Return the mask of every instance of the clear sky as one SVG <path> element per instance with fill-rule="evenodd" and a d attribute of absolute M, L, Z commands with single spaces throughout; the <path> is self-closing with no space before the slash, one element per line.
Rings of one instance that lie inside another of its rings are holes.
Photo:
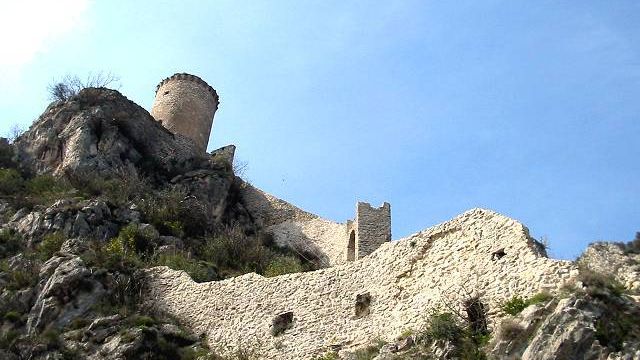
<path fill-rule="evenodd" d="M 89 72 L 106 71 L 120 76 L 119 91 L 149 110 L 158 81 L 178 71 L 197 74 L 218 90 L 221 102 L 213 127 L 209 150 L 231 143 L 238 145 L 237 158 L 248 164 L 245 175 L 254 185 L 326 218 L 342 222 L 353 216 L 356 200 L 392 203 L 393 237 L 397 239 L 446 220 L 473 207 L 487 207 L 524 222 L 535 237 L 547 237 L 553 257 L 574 258 L 590 242 L 601 240 L 630 240 L 640 228 L 640 1 L 279 1 L 175 1 L 83 0 L 29 1 L 0 1 L 0 133 L 7 133 L 13 123 L 27 127 L 48 105 L 46 86 L 67 74 L 86 76 Z"/>

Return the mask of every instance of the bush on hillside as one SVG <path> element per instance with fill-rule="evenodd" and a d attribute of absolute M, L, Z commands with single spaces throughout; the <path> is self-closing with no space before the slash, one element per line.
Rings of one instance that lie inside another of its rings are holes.
<path fill-rule="evenodd" d="M 23 250 L 25 245 L 25 241 L 18 233 L 13 230 L 8 229 L 0 230 L 0 259 L 8 258 L 9 257 L 15 255 Z"/>
<path fill-rule="evenodd" d="M 272 277 L 291 273 L 295 273 L 305 271 L 299 259 L 293 256 L 287 255 L 275 254 L 271 259 L 268 264 L 264 271 L 263 275 L 267 277 Z"/>
<path fill-rule="evenodd" d="M 54 232 L 56 233 L 51 233 L 44 236 L 43 239 L 37 248 L 38 257 L 43 261 L 45 261 L 52 257 L 56 252 L 60 251 L 60 249 L 65 240 L 64 235 L 60 232 Z"/>
<path fill-rule="evenodd" d="M 50 100 L 55 101 L 65 101 L 78 94 L 82 90 L 86 88 L 94 88 L 107 87 L 118 82 L 120 78 L 108 72 L 99 72 L 97 73 L 90 73 L 85 80 L 76 75 L 67 75 L 60 81 L 50 84 L 47 88 Z"/>
<path fill-rule="evenodd" d="M 195 282 L 205 282 L 219 280 L 216 269 L 210 264 L 193 259 L 190 254 L 182 251 L 176 251 L 172 253 L 163 253 L 155 255 L 151 262 L 150 266 L 167 266 L 172 269 L 185 271 Z"/>
<path fill-rule="evenodd" d="M 17 164 L 13 160 L 14 152 L 13 148 L 8 139 L 4 138 L 0 138 L 0 169 L 15 168 Z"/>
<path fill-rule="evenodd" d="M 16 169 L 10 168 L 0 169 L 0 194 L 5 195 L 14 195 L 23 192 L 25 187 L 25 181 L 21 175 Z"/>
<path fill-rule="evenodd" d="M 606 293 L 610 293 L 615 296 L 622 296 L 626 290 L 625 286 L 616 280 L 612 274 L 608 274 L 597 272 L 593 270 L 584 264 L 579 264 L 579 273 L 577 280 L 581 281 L 584 285 L 588 294 L 597 298 L 605 298 L 609 295 Z"/>

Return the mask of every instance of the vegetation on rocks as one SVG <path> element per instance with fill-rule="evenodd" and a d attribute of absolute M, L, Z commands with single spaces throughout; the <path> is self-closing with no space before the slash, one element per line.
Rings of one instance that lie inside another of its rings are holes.
<path fill-rule="evenodd" d="M 552 299 L 552 295 L 545 292 L 541 292 L 527 299 L 525 299 L 519 296 L 515 296 L 502 304 L 501 308 L 506 314 L 513 315 L 517 315 L 528 306 L 540 303 L 546 302 Z"/>
<path fill-rule="evenodd" d="M 314 269 L 314 265 L 296 254 L 278 247 L 243 213 L 240 220 L 237 211 L 243 211 L 231 166 L 219 161 L 190 160 L 191 164 L 158 163 L 152 155 L 140 160 L 134 156 L 126 166 L 91 169 L 66 169 L 55 176 L 44 168 L 34 166 L 34 160 L 22 161 L 25 155 L 17 156 L 16 147 L 25 150 L 35 133 L 28 131 L 13 144 L 0 139 L 0 295 L 0 358 L 44 358 L 73 359 L 81 358 L 156 359 L 224 359 L 207 348 L 206 341 L 177 326 L 174 320 L 153 312 L 142 304 L 140 295 L 144 288 L 144 268 L 166 266 L 187 272 L 196 282 L 214 281 L 250 272 L 271 276 Z M 62 103 L 53 106 L 76 108 L 105 102 L 104 111 L 112 111 L 118 116 L 131 109 L 111 108 L 108 90 L 70 92 L 59 86 Z M 245 350 L 230 358 L 245 359 L 255 358 Z M 189 168 L 196 169 L 185 173 L 178 169 Z M 125 136 L 133 136 L 130 128 Z"/>

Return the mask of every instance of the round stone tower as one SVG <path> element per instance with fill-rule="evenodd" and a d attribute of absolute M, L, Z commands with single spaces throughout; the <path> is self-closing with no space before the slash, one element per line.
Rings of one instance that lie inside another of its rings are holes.
<path fill-rule="evenodd" d="M 199 77 L 184 73 L 178 73 L 161 81 L 157 86 L 155 100 L 151 112 L 152 116 L 171 132 L 185 136 L 193 140 L 200 151 L 206 152 L 214 116 L 219 104 L 219 98 L 215 90 Z"/>

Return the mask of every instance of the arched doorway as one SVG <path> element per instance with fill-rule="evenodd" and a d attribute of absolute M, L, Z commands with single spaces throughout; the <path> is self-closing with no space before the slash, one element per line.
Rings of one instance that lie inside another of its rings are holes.
<path fill-rule="evenodd" d="M 347 261 L 354 261 L 355 259 L 355 232 L 353 229 L 350 233 L 347 251 Z"/>

